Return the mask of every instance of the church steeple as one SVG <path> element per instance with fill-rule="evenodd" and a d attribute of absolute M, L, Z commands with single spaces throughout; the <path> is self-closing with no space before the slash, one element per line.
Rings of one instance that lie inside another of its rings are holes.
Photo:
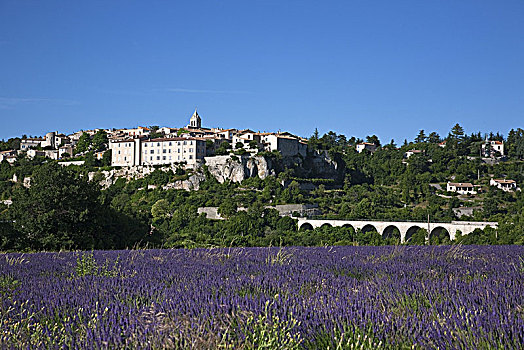
<path fill-rule="evenodd" d="M 190 128 L 201 128 L 201 119 L 197 112 L 197 108 L 195 108 L 195 110 L 193 114 L 190 119 L 190 122 L 188 126 Z"/>

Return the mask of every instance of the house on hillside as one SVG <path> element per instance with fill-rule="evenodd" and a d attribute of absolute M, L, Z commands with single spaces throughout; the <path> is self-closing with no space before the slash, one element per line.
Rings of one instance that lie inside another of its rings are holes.
<path fill-rule="evenodd" d="M 425 152 L 421 150 L 411 149 L 413 150 L 408 150 L 404 155 L 406 159 L 409 159 L 409 157 L 415 154 L 422 154 Z"/>
<path fill-rule="evenodd" d="M 363 142 L 358 144 L 357 143 L 356 148 L 357 152 L 360 153 L 365 150 L 367 150 L 372 153 L 375 152 L 378 147 L 378 146 L 373 143 L 365 142 Z"/>
<path fill-rule="evenodd" d="M 490 181 L 490 185 L 502 190 L 506 192 L 512 192 L 517 190 L 521 189 L 517 188 L 517 184 L 515 180 L 501 179 L 493 179 L 493 177 Z"/>
<path fill-rule="evenodd" d="M 453 192 L 461 194 L 476 194 L 478 193 L 478 189 L 480 189 L 480 186 L 475 186 L 471 183 L 456 183 L 448 182 L 447 185 L 447 191 L 449 192 Z"/>
<path fill-rule="evenodd" d="M 486 140 L 482 145 L 482 154 L 486 157 L 495 156 L 497 152 L 501 155 L 504 155 L 504 142 L 500 141 L 490 140 Z"/>

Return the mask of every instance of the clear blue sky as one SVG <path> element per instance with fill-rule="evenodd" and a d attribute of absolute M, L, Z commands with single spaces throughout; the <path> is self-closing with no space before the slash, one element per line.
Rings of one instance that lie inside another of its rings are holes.
<path fill-rule="evenodd" d="M 321 133 L 331 130 L 351 136 L 378 135 L 382 142 L 412 140 L 420 129 L 439 132 L 444 137 L 457 121 L 467 132 L 488 131 L 507 133 L 511 128 L 524 127 L 524 0 L 488 1 L 477 0 L 409 1 L 287 1 L 36 1 L 0 0 L 0 139 L 24 134 L 39 135 L 52 130 L 67 132 L 81 129 L 156 125 L 177 127 L 186 125 L 196 105 L 205 126 L 248 128 L 263 131 L 285 130 L 308 137 L 317 126 Z"/>

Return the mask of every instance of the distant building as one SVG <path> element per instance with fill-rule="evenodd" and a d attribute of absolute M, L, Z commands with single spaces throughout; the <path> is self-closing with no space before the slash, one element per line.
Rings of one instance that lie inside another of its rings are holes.
<path fill-rule="evenodd" d="M 438 144 L 438 146 L 442 148 L 446 147 L 446 140 L 443 141 Z"/>
<path fill-rule="evenodd" d="M 111 166 L 133 166 L 140 165 L 140 143 L 141 139 L 137 138 L 138 139 L 117 140 L 113 140 L 109 142 L 109 148 L 112 152 L 112 157 Z"/>
<path fill-rule="evenodd" d="M 203 159 L 206 155 L 206 142 L 204 139 L 192 138 L 186 138 L 178 137 L 176 138 L 162 138 L 142 141 L 139 144 L 141 151 L 140 165 L 160 165 L 184 162 L 187 164 L 194 164 L 199 160 Z"/>
<path fill-rule="evenodd" d="M 206 143 L 205 139 L 182 137 L 174 138 L 159 138 L 150 140 L 137 138 L 136 139 L 112 141 L 109 146 L 112 152 L 111 154 L 112 158 L 111 163 L 112 166 L 161 165 L 179 163 L 194 164 L 206 156 Z"/>
<path fill-rule="evenodd" d="M 191 116 L 189 125 L 186 127 L 191 128 L 201 128 L 201 117 L 198 115 L 196 107 L 195 110 L 192 116 Z"/>
<path fill-rule="evenodd" d="M 410 150 L 406 152 L 405 153 L 405 158 L 408 158 L 414 154 L 421 154 L 425 152 L 421 150 L 412 149 L 414 150 Z"/>
<path fill-rule="evenodd" d="M 504 155 L 504 142 L 500 141 L 486 140 L 482 145 L 482 151 L 483 155 L 487 157 L 496 155 L 495 154 L 497 151 L 500 155 Z"/>
<path fill-rule="evenodd" d="M 43 138 L 25 138 L 27 139 L 22 139 L 20 143 L 20 150 L 25 151 L 35 148 L 39 147 L 43 147 L 42 144 L 45 144 L 46 140 Z"/>
<path fill-rule="evenodd" d="M 307 143 L 302 141 L 298 137 L 294 136 L 290 136 L 290 134 L 268 133 L 262 135 L 262 140 L 265 150 L 271 152 L 276 150 L 280 152 L 284 156 L 295 156 L 300 155 L 306 158 L 307 152 Z"/>
<path fill-rule="evenodd" d="M 455 192 L 461 194 L 477 194 L 477 187 L 470 183 L 454 183 L 448 182 L 447 185 L 447 191 L 450 192 Z"/>
<path fill-rule="evenodd" d="M 357 152 L 360 153 L 365 150 L 367 150 L 371 152 L 372 153 L 376 151 L 377 147 L 378 146 L 373 143 L 364 142 L 357 144 L 356 147 Z"/>
<path fill-rule="evenodd" d="M 512 192 L 518 190 L 516 181 L 512 180 L 502 179 L 493 179 L 493 177 L 490 181 L 490 185 L 498 188 L 504 191 L 508 192 Z"/>
<path fill-rule="evenodd" d="M 12 157 L 16 157 L 17 151 L 15 150 L 7 150 L 5 151 L 1 151 L 0 154 L 0 163 L 5 160 L 8 161 L 9 158 Z"/>

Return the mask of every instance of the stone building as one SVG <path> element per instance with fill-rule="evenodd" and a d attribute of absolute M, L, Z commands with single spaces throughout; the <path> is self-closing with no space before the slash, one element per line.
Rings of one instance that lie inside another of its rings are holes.
<path fill-rule="evenodd" d="M 450 192 L 455 192 L 461 194 L 477 194 L 477 191 L 476 186 L 470 183 L 456 183 L 448 182 L 447 185 L 447 191 Z"/>

